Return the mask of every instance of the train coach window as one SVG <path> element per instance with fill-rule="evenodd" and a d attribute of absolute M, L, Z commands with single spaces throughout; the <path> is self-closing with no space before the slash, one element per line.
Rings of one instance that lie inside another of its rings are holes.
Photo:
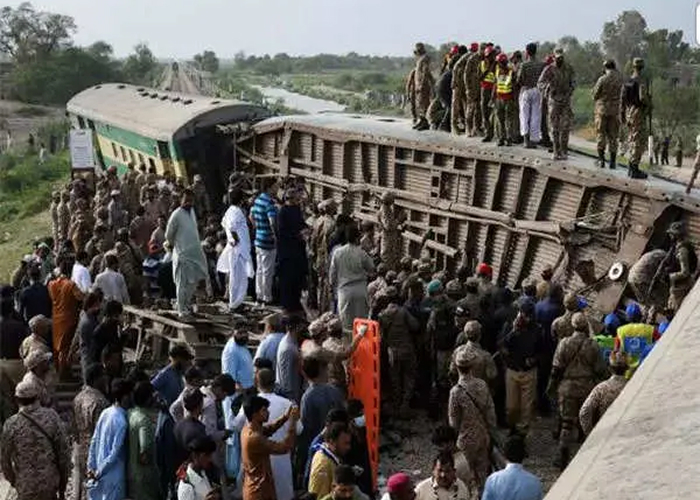
<path fill-rule="evenodd" d="M 114 158 L 118 158 L 119 156 L 117 148 L 114 142 L 111 142 L 112 151 L 113 155 Z"/>
<path fill-rule="evenodd" d="M 149 158 L 149 167 L 154 170 L 158 170 L 156 168 L 156 164 L 154 159 L 150 157 Z"/>
<path fill-rule="evenodd" d="M 141 165 L 145 165 L 145 162 L 144 157 L 142 153 L 138 153 L 139 163 Z"/>
<path fill-rule="evenodd" d="M 125 149 L 123 146 L 120 146 L 121 156 L 122 159 L 127 160 L 127 157 Z"/>

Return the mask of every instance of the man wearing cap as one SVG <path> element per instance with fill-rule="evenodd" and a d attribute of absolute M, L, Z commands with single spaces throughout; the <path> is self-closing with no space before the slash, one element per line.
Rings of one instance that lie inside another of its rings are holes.
<path fill-rule="evenodd" d="M 109 221 L 109 227 L 114 231 L 126 227 L 127 221 L 127 214 L 122 205 L 121 192 L 118 190 L 114 190 L 110 192 L 111 200 L 108 205 Z"/>
<path fill-rule="evenodd" d="M 604 62 L 605 73 L 597 81 L 592 92 L 592 96 L 595 103 L 594 117 L 595 121 L 597 149 L 598 155 L 598 167 L 605 168 L 605 152 L 607 144 L 610 155 L 610 169 L 616 168 L 616 158 L 619 136 L 621 91 L 623 86 L 623 79 L 616 67 L 615 61 L 609 59 Z"/>
<path fill-rule="evenodd" d="M 455 303 L 445 295 L 441 280 L 431 280 L 426 287 L 427 297 L 424 303 L 429 310 L 429 315 L 426 330 L 428 337 L 430 354 L 432 358 L 431 370 L 434 375 L 438 390 L 438 396 L 443 404 L 447 399 L 450 385 L 449 374 L 450 361 L 454 349 L 457 333 L 454 323 Z"/>
<path fill-rule="evenodd" d="M 332 306 L 333 296 L 329 280 L 330 251 L 331 241 L 336 229 L 335 217 L 337 212 L 337 205 L 334 199 L 325 200 L 319 204 L 320 212 L 320 216 L 316 230 L 312 236 L 313 254 L 315 259 L 314 263 L 317 271 L 318 289 L 317 303 L 319 311 L 324 312 L 330 310 Z"/>
<path fill-rule="evenodd" d="M 64 497 L 70 466 L 70 454 L 68 440 L 64 430 L 64 424 L 54 410 L 40 406 L 39 402 L 40 394 L 38 388 L 29 381 L 22 381 L 17 386 L 15 393 L 20 408 L 17 414 L 11 417 L 5 422 L 0 443 L 0 464 L 4 477 L 16 491 L 18 500 L 53 500 Z"/>
<path fill-rule="evenodd" d="M 506 145 L 511 146 L 516 133 L 512 128 L 513 122 L 513 118 L 517 113 L 515 106 L 515 102 L 516 96 L 515 92 L 514 71 L 509 65 L 508 58 L 504 52 L 497 56 L 495 74 L 496 81 L 493 89 L 492 100 L 495 104 L 497 123 L 498 121 L 498 146 Z"/>
<path fill-rule="evenodd" d="M 417 130 L 426 130 L 429 126 L 426 115 L 432 94 L 435 81 L 431 73 L 430 60 L 423 43 L 416 43 L 414 51 L 416 58 L 416 63 L 414 75 L 414 98 L 416 105 L 416 112 L 418 120 L 413 128 Z"/>
<path fill-rule="evenodd" d="M 649 287 L 649 291 L 647 295 L 651 294 L 654 283 L 658 282 L 662 275 L 667 275 L 670 283 L 669 296 L 667 307 L 673 313 L 677 312 L 686 296 L 694 284 L 693 277 L 697 269 L 698 259 L 693 244 L 687 239 L 685 226 L 682 222 L 678 221 L 671 224 L 667 232 L 672 244 L 664 259 L 660 265 Z"/>
<path fill-rule="evenodd" d="M 493 138 L 493 126 L 491 108 L 492 110 L 492 100 L 493 90 L 496 84 L 495 70 L 496 68 L 496 57 L 497 55 L 492 46 L 487 45 L 483 54 L 483 59 L 480 63 L 478 74 L 480 82 L 480 98 L 482 126 L 485 136 L 481 142 L 490 142 Z"/>
<path fill-rule="evenodd" d="M 489 264 L 482 262 L 477 266 L 476 273 L 476 277 L 479 281 L 479 288 L 480 302 L 487 310 L 491 308 L 496 288 L 492 281 L 493 279 L 493 269 Z"/>
<path fill-rule="evenodd" d="M 609 357 L 609 367 L 611 374 L 610 378 L 596 385 L 585 400 L 579 412 L 579 423 L 585 435 L 589 434 L 610 406 L 623 390 L 627 382 L 625 375 L 628 367 L 627 362 L 627 357 L 624 353 L 617 351 L 612 351 Z"/>
<path fill-rule="evenodd" d="M 463 73 L 465 96 L 466 120 L 465 124 L 466 132 L 469 137 L 474 137 L 478 132 L 481 126 L 480 117 L 480 92 L 479 65 L 481 61 L 481 54 L 478 43 L 475 42 L 470 45 L 470 53 L 464 56 L 466 60 L 464 67 Z"/>
<path fill-rule="evenodd" d="M 403 242 L 400 230 L 400 224 L 394 197 L 393 193 L 389 192 L 384 192 L 381 197 L 381 204 L 377 214 L 378 226 L 381 232 L 380 259 L 386 265 L 389 270 L 398 270 L 403 246 Z"/>
<path fill-rule="evenodd" d="M 525 49 L 526 55 L 526 61 L 519 65 L 516 77 L 516 81 L 521 90 L 519 95 L 520 111 L 520 133 L 525 139 L 525 147 L 530 149 L 535 147 L 540 140 L 541 124 L 541 95 L 537 86 L 539 78 L 544 68 L 544 64 L 536 59 L 537 49 L 537 43 L 528 43 Z"/>
<path fill-rule="evenodd" d="M 177 303 L 177 312 L 182 319 L 190 316 L 191 301 L 197 287 L 203 280 L 207 284 L 207 291 L 211 290 L 208 267 L 201 245 L 195 213 L 193 208 L 194 196 L 190 189 L 185 189 L 182 194 L 180 207 L 173 212 L 168 221 L 165 233 L 166 244 L 172 252 L 173 272 L 173 278 L 176 285 Z"/>
<path fill-rule="evenodd" d="M 648 175 L 639 169 L 642 156 L 647 144 L 647 120 L 652 104 L 648 78 L 642 72 L 644 68 L 644 61 L 640 58 L 634 58 L 632 75 L 622 88 L 620 118 L 622 123 L 627 125 L 628 131 L 628 145 L 630 149 L 629 167 L 628 176 L 634 179 L 645 179 Z"/>
<path fill-rule="evenodd" d="M 625 311 L 628 323 L 618 328 L 616 337 L 614 350 L 623 353 L 627 356 L 628 368 L 625 378 L 630 379 L 639 365 L 641 356 L 647 347 L 652 345 L 658 338 L 658 333 L 653 325 L 650 325 L 643 322 L 643 314 L 640 306 L 634 302 L 630 302 L 627 306 Z"/>
<path fill-rule="evenodd" d="M 504 331 L 499 339 L 500 352 L 503 357 L 506 368 L 506 410 L 508 423 L 510 427 L 524 435 L 528 432 L 536 398 L 537 378 L 537 369 L 543 343 L 541 327 L 537 323 L 535 317 L 535 302 L 531 298 L 523 297 L 518 300 L 518 314 L 512 324 L 504 326 Z"/>
<path fill-rule="evenodd" d="M 572 320 L 574 334 L 560 342 L 555 352 L 550 380 L 547 389 L 548 395 L 553 399 L 557 396 L 561 421 L 561 431 L 559 439 L 559 450 L 558 465 L 563 470 L 568 463 L 572 447 L 576 443 L 578 428 L 578 414 L 583 403 L 597 382 L 604 377 L 605 371 L 602 358 L 600 357 L 597 343 L 590 337 L 588 320 L 583 313 L 579 312 L 573 315 Z"/>
<path fill-rule="evenodd" d="M 574 330 L 571 321 L 574 314 L 580 310 L 579 303 L 579 297 L 572 293 L 568 293 L 564 298 L 563 303 L 565 311 L 564 314 L 555 319 L 552 323 L 551 330 L 552 339 L 557 343 L 573 334 Z"/>
<path fill-rule="evenodd" d="M 30 335 L 26 325 L 16 318 L 11 297 L 1 297 L 0 302 L 0 402 L 3 405 L 0 409 L 0 420 L 4 421 L 16 409 L 13 399 L 16 384 L 22 379 L 25 369 L 20 354 L 22 342 Z"/>
<path fill-rule="evenodd" d="M 457 368 L 456 361 L 462 352 L 467 352 L 473 361 L 470 367 L 470 371 L 473 376 L 482 380 L 490 387 L 491 387 L 498 373 L 496 365 L 491 354 L 483 349 L 479 343 L 482 335 L 482 329 L 481 325 L 478 321 L 472 320 L 467 322 L 464 326 L 463 334 L 466 342 L 455 349 L 451 359 L 450 370 L 450 374 L 457 374 Z"/>
<path fill-rule="evenodd" d="M 55 387 L 54 381 L 50 380 L 49 375 L 51 370 L 52 354 L 43 352 L 37 350 L 29 354 L 24 360 L 24 365 L 27 371 L 23 377 L 22 381 L 30 383 L 37 388 L 39 402 L 46 407 L 52 407 L 54 403 Z"/>
<path fill-rule="evenodd" d="M 412 479 L 407 473 L 399 472 L 389 477 L 387 481 L 387 492 L 383 495 L 381 500 L 415 500 L 416 496 L 414 483 Z"/>
<path fill-rule="evenodd" d="M 57 207 L 57 217 L 58 227 L 56 244 L 58 249 L 62 242 L 68 238 L 70 226 L 70 221 L 71 217 L 69 204 L 70 200 L 70 192 L 63 190 L 60 195 L 60 202 Z"/>
<path fill-rule="evenodd" d="M 452 83 L 451 122 L 451 130 L 453 134 L 460 134 L 464 125 L 466 105 L 465 72 L 466 64 L 470 55 L 466 46 L 460 45 L 458 48 L 458 53 L 454 56 L 456 61 L 452 71 Z"/>
<path fill-rule="evenodd" d="M 569 135 L 573 113 L 571 106 L 572 97 L 575 86 L 575 73 L 570 64 L 564 60 L 564 54 L 563 49 L 557 48 L 554 54 L 554 64 L 547 66 L 542 73 L 538 81 L 538 88 L 548 96 L 549 128 L 554 150 L 553 160 L 562 160 L 567 159 Z"/>

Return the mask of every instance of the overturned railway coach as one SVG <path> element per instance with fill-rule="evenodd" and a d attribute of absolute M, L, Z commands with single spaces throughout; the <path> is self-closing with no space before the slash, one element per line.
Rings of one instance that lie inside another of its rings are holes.
<path fill-rule="evenodd" d="M 88 88 L 72 98 L 66 105 L 73 127 L 93 130 L 98 161 L 102 167 L 115 165 L 123 172 L 128 166 L 153 168 L 160 174 L 171 173 L 177 177 L 191 178 L 194 174 L 201 174 L 213 200 L 221 199 L 228 175 L 236 160 L 231 138 L 252 124 L 271 115 L 267 109 L 238 101 L 164 91 L 117 83 L 107 83 Z"/>
<path fill-rule="evenodd" d="M 599 170 L 589 158 L 572 156 L 565 162 L 551 162 L 546 152 L 484 145 L 475 139 L 456 137 L 440 132 L 415 132 L 406 120 L 339 114 L 321 114 L 270 118 L 255 125 L 237 146 L 240 158 L 247 161 L 245 168 L 259 175 L 272 173 L 303 178 L 314 202 L 332 197 L 359 219 L 376 221 L 380 194 L 391 190 L 405 219 L 402 232 L 405 250 L 416 258 L 424 244 L 440 268 L 453 268 L 460 263 L 470 266 L 485 260 L 493 266 L 495 278 L 502 284 L 517 288 L 527 277 L 538 277 L 546 266 L 554 266 L 556 279 L 570 289 L 585 294 L 601 313 L 614 310 L 626 291 L 625 271 L 649 249 L 668 247 L 665 231 L 671 221 L 684 220 L 692 242 L 700 241 L 700 191 L 685 196 L 681 185 L 654 178 L 647 182 L 628 180 L 624 170 Z M 609 278 L 610 268 L 620 262 L 623 272 Z"/>

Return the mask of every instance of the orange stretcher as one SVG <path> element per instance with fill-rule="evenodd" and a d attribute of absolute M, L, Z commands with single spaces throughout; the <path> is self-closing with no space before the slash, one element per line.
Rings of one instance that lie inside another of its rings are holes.
<path fill-rule="evenodd" d="M 365 319 L 355 319 L 353 326 L 353 337 L 357 335 L 362 329 L 366 329 L 364 338 L 360 342 L 350 359 L 348 368 L 349 376 L 349 398 L 358 399 L 363 403 L 365 415 L 369 458 L 372 471 L 373 489 L 377 489 L 379 457 L 380 403 L 380 341 L 379 322 Z"/>

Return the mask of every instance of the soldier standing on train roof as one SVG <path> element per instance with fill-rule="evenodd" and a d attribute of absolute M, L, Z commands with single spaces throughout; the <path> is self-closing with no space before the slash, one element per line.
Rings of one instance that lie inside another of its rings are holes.
<path fill-rule="evenodd" d="M 637 303 L 631 302 L 626 308 L 625 312 L 627 317 L 628 324 L 622 326 L 617 329 L 617 335 L 614 350 L 624 353 L 628 356 L 628 361 L 629 367 L 626 374 L 627 380 L 632 376 L 639 365 L 639 360 L 646 348 L 658 339 L 658 334 L 654 326 L 642 322 L 642 311 L 640 307 Z"/>
<path fill-rule="evenodd" d="M 607 410 L 623 390 L 627 381 L 624 375 L 628 367 L 627 357 L 624 353 L 613 351 L 608 358 L 611 377 L 595 386 L 584 402 L 579 412 L 579 421 L 581 429 L 585 435 L 589 434 Z"/>
<path fill-rule="evenodd" d="M 610 155 L 610 169 L 616 168 L 616 159 L 619 135 L 620 117 L 620 97 L 623 84 L 622 77 L 613 60 L 606 60 L 604 64 L 605 72 L 597 81 L 592 92 L 592 96 L 595 102 L 595 109 L 594 113 L 598 156 L 598 167 L 605 168 L 605 152 L 607 144 Z"/>
<path fill-rule="evenodd" d="M 414 77 L 414 91 L 416 107 L 416 112 L 418 120 L 413 128 L 417 130 L 425 130 L 429 128 L 429 124 L 426 115 L 431 98 L 433 87 L 435 82 L 431 73 L 430 60 L 423 43 L 416 43 L 414 53 L 416 57 L 416 63 Z"/>
<path fill-rule="evenodd" d="M 652 105 L 648 78 L 643 75 L 644 61 L 640 58 L 633 58 L 633 72 L 631 77 L 622 88 L 622 94 L 621 119 L 622 123 L 627 125 L 629 133 L 628 143 L 630 148 L 629 177 L 636 179 L 647 179 L 647 174 L 641 171 L 639 167 L 642 155 L 647 143 L 647 117 Z"/>
<path fill-rule="evenodd" d="M 686 194 L 690 194 L 691 191 L 694 185 L 695 180 L 700 170 L 700 134 L 698 134 L 696 138 L 696 155 L 693 166 L 693 172 L 686 188 Z"/>
<path fill-rule="evenodd" d="M 564 51 L 559 47 L 554 53 L 554 64 L 547 66 L 540 76 L 537 87 L 548 97 L 548 106 L 550 134 L 553 145 L 553 160 L 559 160 L 567 159 L 569 135 L 573 113 L 571 106 L 573 92 L 575 87 L 575 74 L 571 65 L 564 60 Z"/>
<path fill-rule="evenodd" d="M 589 336 L 589 322 L 585 315 L 581 312 L 574 314 L 571 321 L 574 331 L 573 335 L 561 341 L 555 352 L 547 394 L 553 399 L 557 396 L 561 421 L 561 431 L 559 439 L 559 455 L 555 463 L 563 470 L 568 463 L 572 447 L 576 443 L 578 428 L 578 416 L 581 407 L 598 380 L 604 376 L 605 368 L 599 355 L 597 343 Z"/>

